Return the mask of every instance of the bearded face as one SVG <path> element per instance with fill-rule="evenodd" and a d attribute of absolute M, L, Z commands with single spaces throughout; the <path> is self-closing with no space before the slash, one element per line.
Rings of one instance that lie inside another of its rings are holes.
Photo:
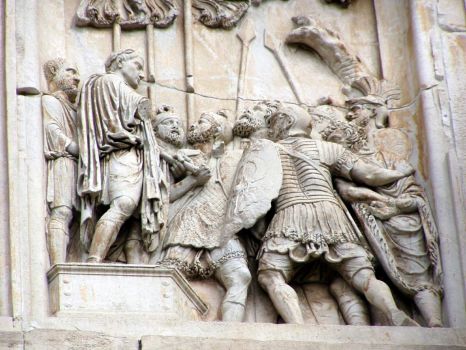
<path fill-rule="evenodd" d="M 214 136 L 216 132 L 216 128 L 208 119 L 201 116 L 198 122 L 192 124 L 189 130 L 187 135 L 187 139 L 190 144 L 201 144 L 209 142 Z"/>
<path fill-rule="evenodd" d="M 163 141 L 173 145 L 178 148 L 182 147 L 185 141 L 185 134 L 182 127 L 179 119 L 175 117 L 164 120 L 158 125 L 154 131 L 156 136 Z"/>
<path fill-rule="evenodd" d="M 63 91 L 68 97 L 71 102 L 75 102 L 78 92 L 78 86 L 80 81 L 79 74 L 77 69 L 68 64 L 64 64 L 56 74 L 54 79 L 54 83 L 57 90 Z"/>
<path fill-rule="evenodd" d="M 233 129 L 233 134 L 238 137 L 247 138 L 251 136 L 255 132 L 260 129 L 264 126 L 260 119 L 255 118 L 249 111 L 245 111 L 241 117 L 235 122 Z"/>

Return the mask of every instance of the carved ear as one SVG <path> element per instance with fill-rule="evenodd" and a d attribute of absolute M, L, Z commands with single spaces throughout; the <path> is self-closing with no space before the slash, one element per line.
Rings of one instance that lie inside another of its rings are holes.
<path fill-rule="evenodd" d="M 215 139 L 218 139 L 220 135 L 224 134 L 221 132 L 223 131 L 221 126 L 217 126 L 215 129 L 214 135 Z"/>
<path fill-rule="evenodd" d="M 382 129 L 388 126 L 389 117 L 389 113 L 387 108 L 384 106 L 380 106 L 382 107 L 378 107 L 375 111 L 375 124 L 378 129 Z"/>
<path fill-rule="evenodd" d="M 288 115 L 287 114 L 286 123 L 286 128 L 289 129 L 291 128 L 295 121 L 296 120 L 292 117 Z"/>

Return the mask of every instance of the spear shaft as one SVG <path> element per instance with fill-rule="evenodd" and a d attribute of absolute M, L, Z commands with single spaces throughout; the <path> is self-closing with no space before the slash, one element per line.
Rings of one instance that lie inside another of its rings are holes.
<path fill-rule="evenodd" d="M 250 44 L 255 38 L 256 36 L 254 25 L 251 19 L 247 19 L 243 23 L 237 34 L 242 43 L 241 54 L 240 67 L 238 79 L 237 92 L 236 106 L 235 111 L 235 117 L 238 119 L 240 98 L 244 97 L 245 83 L 245 79 L 247 70 L 248 62 L 248 56 Z"/>
<path fill-rule="evenodd" d="M 303 99 L 301 94 L 299 85 L 288 66 L 288 63 L 286 59 L 280 49 L 281 45 L 279 41 L 271 34 L 264 30 L 264 46 L 270 50 L 274 54 L 293 92 L 296 98 L 299 103 L 303 103 Z"/>

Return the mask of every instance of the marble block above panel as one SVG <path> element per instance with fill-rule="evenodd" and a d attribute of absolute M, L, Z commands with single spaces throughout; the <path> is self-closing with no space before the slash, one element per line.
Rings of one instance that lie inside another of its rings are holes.
<path fill-rule="evenodd" d="M 50 297 L 50 306 L 52 314 L 59 316 L 70 315 L 103 314 L 143 314 L 157 319 L 172 320 L 199 320 L 207 311 L 207 306 L 194 291 L 186 279 L 175 269 L 150 266 L 115 264 L 89 264 L 68 263 L 54 265 L 47 274 Z"/>

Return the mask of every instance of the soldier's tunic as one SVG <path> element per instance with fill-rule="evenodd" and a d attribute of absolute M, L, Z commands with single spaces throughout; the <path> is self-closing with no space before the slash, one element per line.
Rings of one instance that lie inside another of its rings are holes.
<path fill-rule="evenodd" d="M 239 149 L 227 153 L 220 158 L 213 157 L 207 162 L 213 175 L 206 184 L 195 189 L 170 205 L 169 213 L 168 236 L 165 244 L 166 252 L 164 259 L 164 264 L 174 264 L 190 278 L 206 278 L 211 276 L 217 267 L 228 260 L 237 258 L 245 259 L 244 249 L 236 237 L 230 240 L 225 245 L 222 233 L 224 216 L 226 211 L 228 195 L 230 191 L 236 168 L 242 153 Z M 201 164 L 208 160 L 202 155 L 198 160 L 194 159 L 194 163 Z"/>
<path fill-rule="evenodd" d="M 44 150 L 47 161 L 47 203 L 51 209 L 63 206 L 73 209 L 78 209 L 78 199 L 76 189 L 77 167 L 77 158 L 72 155 L 67 151 L 67 147 L 73 142 L 77 143 L 76 114 L 76 109 L 67 99 L 61 96 L 62 92 L 58 92 L 52 95 L 43 95 L 42 102 L 44 122 Z"/>
<path fill-rule="evenodd" d="M 345 260 L 353 259 L 356 265 L 346 264 L 347 271 L 340 271 L 349 278 L 362 268 L 372 268 L 367 253 L 361 244 L 360 240 L 337 198 L 333 188 L 331 174 L 350 179 L 350 172 L 354 164 L 358 159 L 355 155 L 337 144 L 304 138 L 289 138 L 278 143 L 283 173 L 283 180 L 279 195 L 276 201 L 276 213 L 271 222 L 263 239 L 263 244 L 258 255 L 260 261 L 259 270 L 276 270 L 281 272 L 287 280 L 291 279 L 299 265 L 323 256 L 326 261 L 332 264 L 338 264 Z"/>

